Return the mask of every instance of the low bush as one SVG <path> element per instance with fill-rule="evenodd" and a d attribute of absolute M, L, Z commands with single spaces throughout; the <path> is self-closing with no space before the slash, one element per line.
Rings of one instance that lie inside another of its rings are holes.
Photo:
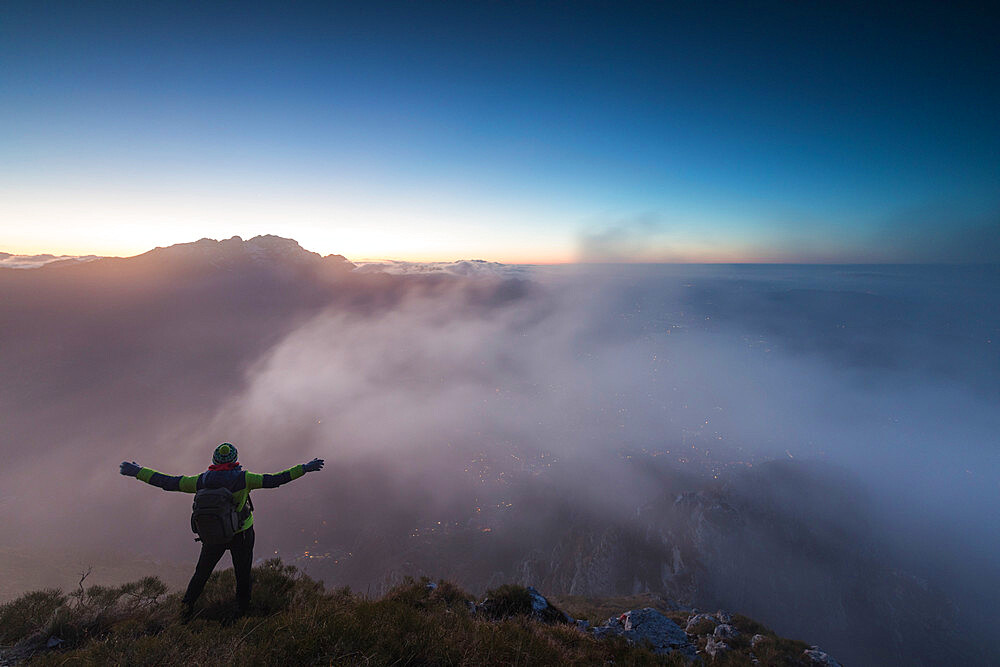
<path fill-rule="evenodd" d="M 267 560 L 252 570 L 252 591 L 250 615 L 264 616 L 287 610 L 291 607 L 310 604 L 324 596 L 323 582 L 313 580 L 300 572 L 295 566 L 283 564 L 279 558 Z M 198 617 L 222 621 L 232 621 L 237 615 L 234 593 L 236 584 L 234 570 L 213 571 L 196 606 Z"/>
<path fill-rule="evenodd" d="M 529 614 L 532 612 L 532 599 L 530 593 L 525 587 L 506 583 L 498 588 L 487 590 L 485 598 L 480 606 L 480 610 L 489 618 L 498 619 L 504 619 L 513 616 Z"/>
<path fill-rule="evenodd" d="M 66 597 L 60 590 L 52 589 L 30 592 L 0 606 L 0 644 L 13 644 L 43 630 L 51 620 L 54 614 L 66 601 Z"/>

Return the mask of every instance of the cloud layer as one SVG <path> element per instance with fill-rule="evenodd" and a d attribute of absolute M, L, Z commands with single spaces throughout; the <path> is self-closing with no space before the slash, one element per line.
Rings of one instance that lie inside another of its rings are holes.
<path fill-rule="evenodd" d="M 66 261 L 79 262 L 88 262 L 100 258 L 95 255 L 80 256 L 66 255 L 39 254 L 35 255 L 20 255 L 0 252 L 0 268 L 26 269 L 37 268 L 56 262 Z"/>
<path fill-rule="evenodd" d="M 424 571 L 479 583 L 523 560 L 571 516 L 602 524 L 634 527 L 638 509 L 690 488 L 726 485 L 768 460 L 812 461 L 867 497 L 864 520 L 876 526 L 880 553 L 960 597 L 966 609 L 988 609 L 977 596 L 999 575 L 992 555 L 998 552 L 994 498 L 1000 474 L 996 442 L 999 383 L 997 273 L 985 268 L 608 266 L 533 269 L 485 264 L 404 267 L 403 276 L 368 269 L 331 275 L 313 285 L 253 263 L 212 273 L 162 277 L 135 289 L 135 276 L 67 300 L 79 277 L 55 289 L 58 299 L 35 286 L 25 291 L 1 361 L 12 381 L 5 389 L 8 483 L 0 515 L 27 542 L 50 550 L 113 551 L 184 561 L 195 549 L 185 522 L 189 501 L 116 476 L 116 463 L 127 458 L 172 474 L 200 472 L 218 441 L 235 441 L 248 469 L 273 472 L 320 455 L 328 468 L 280 489 L 256 493 L 260 555 L 277 553 L 319 570 L 332 582 L 377 586 L 407 572 Z M 510 530 L 474 568 L 434 540 L 450 531 L 499 536 L 503 525 Z M 823 494 L 811 494 L 811 520 L 855 526 L 858 516 L 837 517 L 844 504 L 821 507 Z M 41 492 L 50 486 L 73 488 L 76 511 L 64 513 Z M 805 511 L 792 500 L 781 511 Z M 325 556 L 315 563 L 304 552 Z"/>

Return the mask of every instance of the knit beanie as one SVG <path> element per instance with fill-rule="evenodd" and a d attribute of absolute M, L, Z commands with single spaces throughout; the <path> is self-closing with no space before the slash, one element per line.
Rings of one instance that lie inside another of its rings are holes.
<path fill-rule="evenodd" d="M 213 456 L 213 464 L 223 464 L 233 462 L 237 460 L 238 453 L 236 447 L 230 443 L 224 442 L 215 449 Z"/>

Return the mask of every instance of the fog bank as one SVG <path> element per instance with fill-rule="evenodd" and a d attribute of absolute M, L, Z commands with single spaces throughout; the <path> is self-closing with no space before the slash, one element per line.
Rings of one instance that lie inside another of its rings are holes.
<path fill-rule="evenodd" d="M 674 497 L 696 492 L 767 504 L 765 522 L 802 524 L 820 536 L 840 535 L 830 553 L 864 548 L 867 560 L 905 569 L 947 594 L 970 624 L 996 621 L 989 594 L 1000 581 L 998 523 L 1000 388 L 998 272 L 990 267 L 599 266 L 534 268 L 460 263 L 443 266 L 371 267 L 315 284 L 290 275 L 230 274 L 216 294 L 214 273 L 191 284 L 171 282 L 91 312 L 86 304 L 61 302 L 42 313 L 4 312 L 15 347 L 5 353 L 8 438 L 2 445 L 12 479 L 0 501 L 0 517 L 28 548 L 192 562 L 197 548 L 186 525 L 189 497 L 161 492 L 116 475 L 117 462 L 126 458 L 171 474 L 200 472 L 218 441 L 236 442 L 245 468 L 273 472 L 318 455 L 328 468 L 280 489 L 256 492 L 259 557 L 278 554 L 335 584 L 377 588 L 407 573 L 451 576 L 476 589 L 498 577 L 540 576 L 556 587 L 565 543 L 551 540 L 568 525 L 616 531 L 619 547 L 670 513 Z M 637 572 L 634 578 L 587 584 L 623 594 L 658 577 Z M 40 322 L 60 322 L 63 331 L 30 348 Z M 799 554 L 794 557 L 822 574 L 823 558 Z M 779 459 L 793 466 L 787 475 L 766 472 Z"/>

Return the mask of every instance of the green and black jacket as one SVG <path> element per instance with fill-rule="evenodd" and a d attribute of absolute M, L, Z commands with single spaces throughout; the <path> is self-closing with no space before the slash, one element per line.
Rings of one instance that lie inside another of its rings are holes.
<path fill-rule="evenodd" d="M 247 505 L 250 491 L 265 488 L 274 488 L 304 476 L 303 466 L 300 464 L 278 473 L 270 474 L 261 474 L 245 471 L 238 467 L 232 470 L 218 471 L 210 470 L 196 476 L 170 476 L 145 467 L 140 470 L 136 477 L 140 480 L 168 491 L 178 491 L 188 493 L 194 493 L 203 488 L 217 488 L 226 487 L 232 492 L 237 503 L 237 510 L 242 512 Z M 240 529 L 240 533 L 253 525 L 253 513 L 248 511 L 248 515 Z"/>

